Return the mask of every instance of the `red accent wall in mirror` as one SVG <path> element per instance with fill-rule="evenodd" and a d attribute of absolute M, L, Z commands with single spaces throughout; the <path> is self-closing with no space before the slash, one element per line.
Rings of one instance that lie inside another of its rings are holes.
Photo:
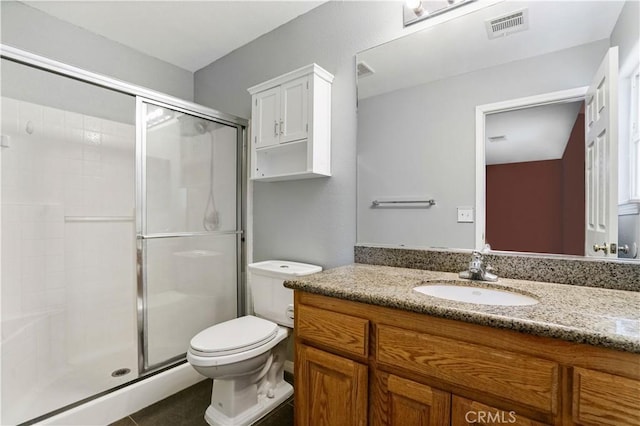
<path fill-rule="evenodd" d="M 486 241 L 496 250 L 584 255 L 585 204 L 584 181 L 584 116 L 581 112 L 577 117 L 562 159 L 493 165 L 486 166 Z"/>
<path fill-rule="evenodd" d="M 584 255 L 585 241 L 585 136 L 584 111 L 578 115 L 562 159 L 563 165 L 563 246 L 562 254 Z"/>

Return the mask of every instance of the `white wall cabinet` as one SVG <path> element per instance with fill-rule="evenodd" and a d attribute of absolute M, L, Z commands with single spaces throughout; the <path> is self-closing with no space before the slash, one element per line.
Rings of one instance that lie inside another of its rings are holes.
<path fill-rule="evenodd" d="M 251 179 L 265 181 L 291 180 L 326 176 L 330 176 L 331 114 L 331 86 L 334 76 L 314 63 L 247 89 L 252 96 Z"/>

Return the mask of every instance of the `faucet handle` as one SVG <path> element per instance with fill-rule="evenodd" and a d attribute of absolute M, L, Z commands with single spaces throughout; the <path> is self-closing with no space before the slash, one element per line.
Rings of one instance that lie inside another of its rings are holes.
<path fill-rule="evenodd" d="M 482 263 L 483 261 L 481 252 L 473 250 L 472 255 L 472 259 L 470 260 L 468 268 L 469 272 L 470 272 L 474 274 L 479 273 L 482 269 Z"/>
<path fill-rule="evenodd" d="M 481 251 L 482 254 L 489 254 L 491 250 L 491 248 L 490 244 L 485 244 Z"/>

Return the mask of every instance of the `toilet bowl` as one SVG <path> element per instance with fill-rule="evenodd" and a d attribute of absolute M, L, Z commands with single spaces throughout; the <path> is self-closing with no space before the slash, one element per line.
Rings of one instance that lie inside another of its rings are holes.
<path fill-rule="evenodd" d="M 286 342 L 293 326 L 293 292 L 283 286 L 283 281 L 294 276 L 306 275 L 321 271 L 321 267 L 293 262 L 277 261 L 268 261 L 248 265 L 251 276 L 250 287 L 252 291 L 255 315 L 248 315 L 224 322 L 205 329 L 192 338 L 187 354 L 187 360 L 200 374 L 213 379 L 213 385 L 211 403 L 205 413 L 205 420 L 211 426 L 228 426 L 249 425 L 269 413 L 293 394 L 292 386 L 284 380 L 284 364 L 286 360 Z"/>

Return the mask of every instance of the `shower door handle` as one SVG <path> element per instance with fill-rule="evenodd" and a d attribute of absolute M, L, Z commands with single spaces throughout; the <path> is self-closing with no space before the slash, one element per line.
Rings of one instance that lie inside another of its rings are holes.
<path fill-rule="evenodd" d="M 207 236 L 216 237 L 214 236 L 233 235 L 241 235 L 245 232 L 241 230 L 230 230 L 228 231 L 215 231 L 175 232 L 165 233 L 143 234 L 137 234 L 136 238 L 139 240 L 146 240 L 166 238 L 179 238 L 188 237 Z"/>

